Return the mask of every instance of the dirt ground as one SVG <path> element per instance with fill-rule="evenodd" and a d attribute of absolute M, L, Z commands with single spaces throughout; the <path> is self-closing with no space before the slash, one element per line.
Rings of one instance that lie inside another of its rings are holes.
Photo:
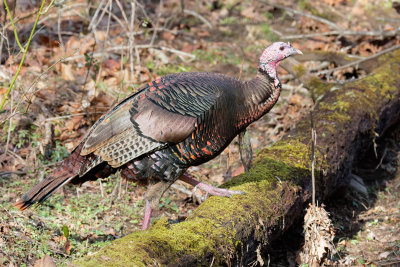
<path fill-rule="evenodd" d="M 400 26 L 399 5 L 391 1 L 375 0 L 336 1 L 326 0 L 311 4 L 311 1 L 286 1 L 283 6 L 269 5 L 262 1 L 189 1 L 167 0 L 160 5 L 155 1 L 137 1 L 133 26 L 129 14 L 122 11 L 133 9 L 129 1 L 115 1 L 112 6 L 76 1 L 52 7 L 42 16 L 15 85 L 0 116 L 0 266 L 30 266 L 47 255 L 59 265 L 94 252 L 111 241 L 139 229 L 144 208 L 143 199 L 146 188 L 124 180 L 118 174 L 101 181 L 83 183 L 82 187 L 66 186 L 39 207 L 22 213 L 12 207 L 15 201 L 54 168 L 79 142 L 89 128 L 108 108 L 146 83 L 165 74 L 186 71 L 213 71 L 248 80 L 256 73 L 258 57 L 266 46 L 276 40 L 291 41 L 294 46 L 311 55 L 316 51 L 340 52 L 353 59 L 366 58 L 400 44 L 400 39 L 396 31 Z M 324 203 L 334 223 L 336 253 L 331 260 L 339 266 L 400 266 L 400 201 L 400 176 L 397 170 L 400 139 L 395 134 L 385 139 L 387 151 L 377 169 L 359 163 L 353 172 L 364 180 L 369 194 L 365 195 L 348 188 Z M 284 85 L 281 97 L 269 114 L 250 126 L 247 133 L 254 155 L 262 148 L 275 142 L 312 108 L 314 101 L 306 87 L 295 77 L 280 69 L 281 80 Z M 171 222 L 183 220 L 205 199 L 201 191 L 197 191 L 178 181 L 164 196 L 154 217 L 166 216 Z M 189 170 L 192 175 L 203 181 L 217 185 L 244 171 L 240 159 L 237 138 L 221 155 L 207 163 Z M 0 95 L 3 99 L 22 57 L 8 18 L 4 18 L 3 9 L 0 78 Z M 271 251 L 263 257 L 266 266 L 295 266 L 303 241 L 301 220 L 285 236 L 271 244 Z M 360 78 L 368 74 L 354 65 L 343 69 L 329 61 L 310 60 L 303 63 L 306 70 L 315 74 L 323 80 L 342 82 Z M 24 0 L 10 7 L 21 43 L 26 44 L 40 3 Z M 343 34 L 318 34 L 335 31 L 346 30 Z M 104 11 L 108 8 L 113 15 L 109 18 Z M 362 155 L 360 162 L 369 162 Z"/>

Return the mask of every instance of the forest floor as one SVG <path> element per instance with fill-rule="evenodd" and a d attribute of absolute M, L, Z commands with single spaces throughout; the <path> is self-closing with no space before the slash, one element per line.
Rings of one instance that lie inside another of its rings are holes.
<path fill-rule="evenodd" d="M 37 208 L 20 213 L 13 206 L 16 200 L 53 169 L 76 146 L 92 124 L 110 107 L 146 83 L 165 74 L 186 71 L 209 71 L 223 73 L 237 78 L 248 79 L 255 75 L 259 55 L 266 46 L 276 40 L 291 41 L 293 45 L 304 52 L 323 51 L 340 52 L 357 59 L 364 58 L 399 44 L 400 40 L 396 31 L 400 26 L 399 4 L 389 1 L 339 1 L 325 0 L 311 5 L 309 1 L 285 2 L 285 7 L 271 6 L 262 1 L 189 1 L 165 0 L 162 7 L 149 1 L 136 6 L 136 19 L 131 23 L 129 13 L 123 12 L 132 8 L 129 2 L 112 1 L 112 17 L 96 15 L 96 10 L 107 10 L 110 6 L 89 5 L 84 1 L 70 1 L 64 6 L 51 7 L 42 17 L 13 91 L 0 118 L 0 266 L 31 266 L 47 254 L 59 265 L 96 251 L 113 240 L 140 229 L 144 206 L 143 199 L 146 188 L 124 180 L 117 174 L 101 181 L 87 182 L 80 187 L 66 186 Z M 364 179 L 369 194 L 363 195 L 348 189 L 324 203 L 334 223 L 336 235 L 335 244 L 337 252 L 332 258 L 338 265 L 395 266 L 400 264 L 400 175 L 397 171 L 400 138 L 394 136 L 382 162 L 374 173 L 354 172 Z M 314 105 L 308 90 L 294 77 L 280 68 L 281 81 L 284 85 L 281 97 L 270 113 L 250 126 L 247 133 L 254 155 L 261 148 L 273 143 L 292 128 Z M 183 220 L 205 199 L 202 193 L 178 181 L 163 197 L 153 219 L 164 216 L 172 222 Z M 203 181 L 217 185 L 244 171 L 240 160 L 238 144 L 236 138 L 223 153 L 212 161 L 189 170 L 192 175 Z M 271 246 L 271 253 L 262 256 L 268 266 L 294 266 L 302 243 L 302 221 Z M 4 41 L 1 48 L 0 83 L 0 95 L 2 99 L 22 57 L 10 25 L 2 25 Z M 330 73 L 319 74 L 320 79 L 341 82 L 362 77 L 367 74 L 356 66 L 338 70 L 336 65 L 328 61 L 308 61 L 303 65 L 315 74 L 330 69 Z M 27 41 L 38 7 L 27 0 L 16 3 L 14 20 L 22 43 Z M 347 33 L 326 35 L 317 33 L 339 30 L 352 31 Z M 129 35 L 130 26 L 136 34 Z"/>

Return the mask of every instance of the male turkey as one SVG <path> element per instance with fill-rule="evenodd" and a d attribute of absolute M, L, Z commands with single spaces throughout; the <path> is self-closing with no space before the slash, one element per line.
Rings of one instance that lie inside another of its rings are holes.
<path fill-rule="evenodd" d="M 277 67 L 282 60 L 289 56 L 302 53 L 287 43 L 275 42 L 264 50 L 260 58 L 258 73 L 254 79 L 245 82 L 221 74 L 211 73 L 186 73 L 166 75 L 148 84 L 118 104 L 97 121 L 67 159 L 47 177 L 41 181 L 19 200 L 16 205 L 22 211 L 37 202 L 41 203 L 58 189 L 69 182 L 77 184 L 90 180 L 107 177 L 119 170 L 124 178 L 140 182 L 153 184 L 146 194 L 146 206 L 142 229 L 148 229 L 152 209 L 158 206 L 159 199 L 172 183 L 179 179 L 217 196 L 231 196 L 231 194 L 245 194 L 241 192 L 218 188 L 196 181 L 185 174 L 187 168 L 207 162 L 221 153 L 228 144 L 251 123 L 257 120 L 272 108 L 280 95 L 281 85 L 277 75 Z"/>

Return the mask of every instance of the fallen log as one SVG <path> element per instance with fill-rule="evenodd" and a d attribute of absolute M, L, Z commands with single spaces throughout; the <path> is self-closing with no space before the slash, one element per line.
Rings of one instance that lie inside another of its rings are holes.
<path fill-rule="evenodd" d="M 236 177 L 222 186 L 246 192 L 244 196 L 238 195 L 231 198 L 211 197 L 197 208 L 184 222 L 176 224 L 168 224 L 165 218 L 160 219 L 147 231 L 133 233 L 113 242 L 96 253 L 78 260 L 73 264 L 79 266 L 194 266 L 244 265 L 257 261 L 257 252 L 279 236 L 299 218 L 311 197 L 311 123 L 309 117 L 305 117 L 296 128 L 272 146 L 265 148 L 259 152 L 249 172 Z M 319 101 L 313 111 L 314 123 L 318 138 L 316 149 L 316 169 L 317 197 L 320 203 L 340 186 L 349 182 L 353 161 L 358 154 L 372 147 L 376 133 L 380 136 L 392 125 L 399 122 L 400 114 L 400 50 L 380 57 L 376 61 L 376 68 L 372 74 L 360 80 L 333 86 Z"/>

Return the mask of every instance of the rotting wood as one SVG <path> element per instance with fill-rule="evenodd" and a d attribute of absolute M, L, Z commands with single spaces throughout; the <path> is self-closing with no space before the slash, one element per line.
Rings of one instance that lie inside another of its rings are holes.
<path fill-rule="evenodd" d="M 299 218 L 307 204 L 311 199 L 311 141 L 309 117 L 305 117 L 296 128 L 271 147 L 265 148 L 258 153 L 250 172 L 235 177 L 223 186 L 247 192 L 245 196 L 238 195 L 230 198 L 211 197 L 199 206 L 187 220 L 181 223 L 169 225 L 164 218 L 159 220 L 147 231 L 133 233 L 113 242 L 96 253 L 76 261 L 71 265 L 80 266 L 202 266 L 246 265 L 251 262 L 255 262 L 266 245 L 278 237 Z M 317 197 L 321 202 L 337 188 L 349 182 L 353 161 L 360 151 L 373 146 L 372 140 L 376 131 L 380 136 L 394 123 L 398 123 L 400 115 L 400 50 L 378 58 L 375 71 L 364 79 L 347 83 L 327 92 L 317 104 L 313 112 L 315 128 L 318 136 L 316 151 L 316 169 Z"/>

